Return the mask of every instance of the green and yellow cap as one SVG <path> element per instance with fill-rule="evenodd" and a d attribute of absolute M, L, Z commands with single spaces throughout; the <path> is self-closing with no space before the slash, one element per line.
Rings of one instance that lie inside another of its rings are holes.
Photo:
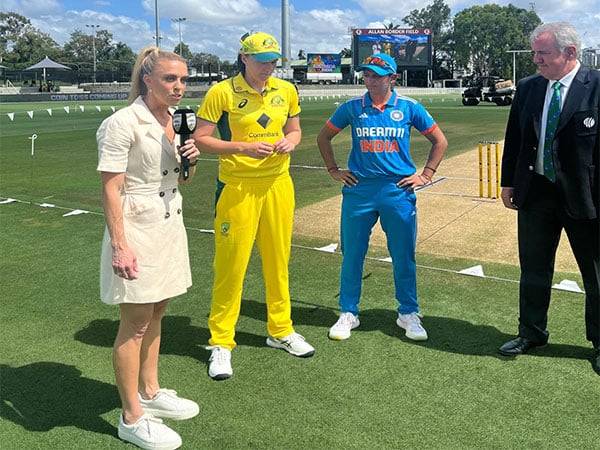
<path fill-rule="evenodd" d="M 259 32 L 242 37 L 241 42 L 241 47 L 240 52 L 244 54 L 251 55 L 259 62 L 268 62 L 273 61 L 282 57 L 281 50 L 278 42 L 272 35 L 262 32 Z"/>

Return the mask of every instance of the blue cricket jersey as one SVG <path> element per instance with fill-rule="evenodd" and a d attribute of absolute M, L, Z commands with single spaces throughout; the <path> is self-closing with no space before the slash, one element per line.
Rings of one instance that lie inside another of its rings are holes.
<path fill-rule="evenodd" d="M 332 130 L 339 131 L 350 124 L 352 132 L 352 147 L 348 162 L 348 169 L 359 178 L 378 178 L 385 177 L 396 178 L 412 175 L 417 171 L 410 153 L 410 132 L 412 127 L 416 128 L 421 134 L 425 135 L 432 132 L 437 126 L 433 118 L 423 106 L 414 99 L 398 95 L 394 92 L 381 110 L 374 106 L 367 91 L 364 96 L 349 100 L 339 106 L 327 123 Z"/>

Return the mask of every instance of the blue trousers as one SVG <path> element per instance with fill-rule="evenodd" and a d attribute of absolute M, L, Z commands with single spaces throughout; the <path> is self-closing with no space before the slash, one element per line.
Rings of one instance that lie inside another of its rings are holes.
<path fill-rule="evenodd" d="M 398 312 L 402 314 L 414 313 L 419 311 L 416 288 L 416 262 L 415 258 L 417 225 L 416 218 L 416 197 L 412 189 L 400 188 L 396 185 L 397 179 L 361 179 L 356 186 L 343 188 L 343 197 L 341 217 L 341 241 L 343 257 L 340 279 L 340 308 L 342 312 L 350 312 L 357 315 L 361 293 L 364 262 L 372 229 L 379 218 L 386 236 L 389 253 L 392 258 L 396 298 L 398 302 Z"/>

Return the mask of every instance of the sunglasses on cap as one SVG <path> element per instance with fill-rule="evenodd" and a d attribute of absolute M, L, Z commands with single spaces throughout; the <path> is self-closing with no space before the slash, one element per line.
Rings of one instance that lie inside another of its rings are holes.
<path fill-rule="evenodd" d="M 395 70 L 390 66 L 390 64 L 381 58 L 379 57 L 370 56 L 365 59 L 365 61 L 362 65 L 373 65 L 387 69 L 391 70 Z"/>

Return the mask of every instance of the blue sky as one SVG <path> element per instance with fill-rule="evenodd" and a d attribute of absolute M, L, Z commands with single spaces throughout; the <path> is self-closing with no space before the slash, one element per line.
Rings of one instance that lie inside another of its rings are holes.
<path fill-rule="evenodd" d="M 160 24 L 163 47 L 173 49 L 178 43 L 178 27 L 170 21 L 171 17 L 187 17 L 182 27 L 183 39 L 194 52 L 209 52 L 232 61 L 237 53 L 239 36 L 250 30 L 263 30 L 280 37 L 280 0 L 159 0 Z M 125 42 L 136 51 L 154 42 L 154 0 L 0 0 L 0 11 L 16 11 L 30 18 L 35 26 L 48 33 L 60 44 L 64 43 L 75 28 L 85 30 L 85 24 L 97 24 L 113 33 L 115 40 Z M 426 7 L 428 0 L 331 0 L 290 0 L 292 14 L 291 23 L 291 50 L 294 57 L 300 48 L 310 52 L 339 52 L 342 48 L 350 46 L 349 27 L 381 26 L 385 22 L 400 23 L 410 10 Z M 523 8 L 530 8 L 532 4 L 543 21 L 567 20 L 574 24 L 582 35 L 584 46 L 600 47 L 600 0 L 513 0 L 509 2 Z M 445 0 L 455 14 L 465 8 L 492 1 Z M 496 0 L 498 4 L 507 5 L 510 0 Z"/>

